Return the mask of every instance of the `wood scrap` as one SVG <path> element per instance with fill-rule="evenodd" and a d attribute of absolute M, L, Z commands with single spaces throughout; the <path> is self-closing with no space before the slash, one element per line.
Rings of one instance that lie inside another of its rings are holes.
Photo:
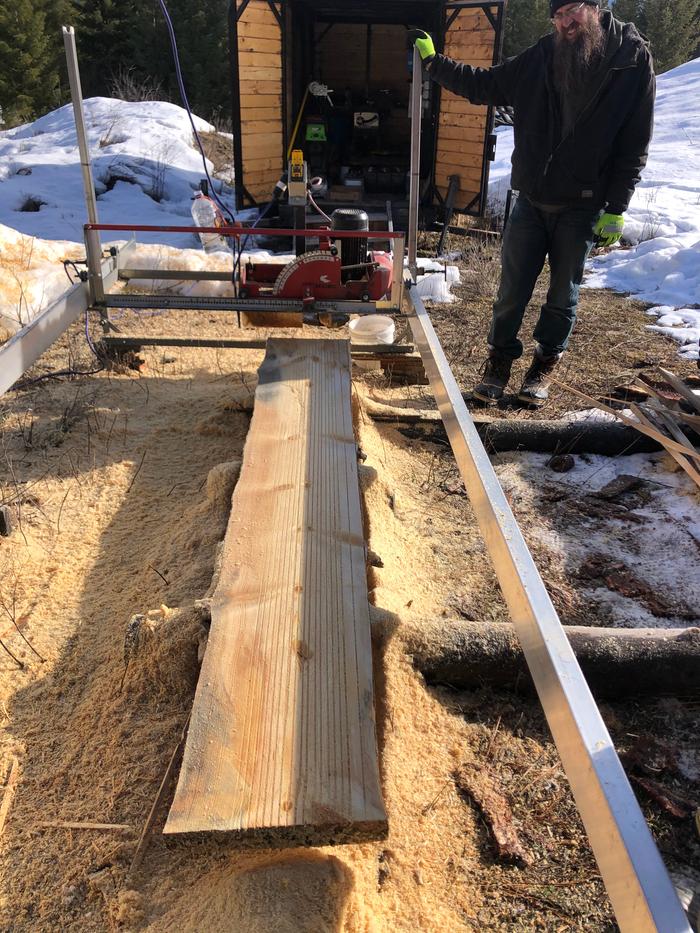
<path fill-rule="evenodd" d="M 631 780 L 639 786 L 666 812 L 678 819 L 686 819 L 694 814 L 697 804 L 681 797 L 651 778 L 635 774 L 630 775 Z"/>
<path fill-rule="evenodd" d="M 174 775 L 176 766 L 180 759 L 185 746 L 188 728 L 191 717 L 190 713 L 183 727 L 179 741 L 172 753 L 167 765 L 157 792 L 141 832 L 127 875 L 130 880 L 137 872 L 143 860 L 151 837 L 151 833 L 159 808 L 164 800 L 170 785 L 171 780 Z"/>
<path fill-rule="evenodd" d="M 3 834 L 6 821 L 19 778 L 19 762 L 16 756 L 12 755 L 11 763 L 0 806 L 0 836 Z"/>
<path fill-rule="evenodd" d="M 132 826 L 128 824 L 72 821 L 49 820 L 45 820 L 37 823 L 39 827 L 68 829 L 73 830 L 106 831 L 133 832 L 134 830 Z"/>
<path fill-rule="evenodd" d="M 695 483 L 700 487 L 700 473 L 689 460 L 687 455 L 693 456 L 699 454 L 684 437 L 684 444 L 676 441 L 677 447 L 671 447 L 672 439 L 668 438 L 661 442 L 668 452 L 678 464 Z M 637 405 L 631 404 L 630 409 L 638 419 L 641 425 L 645 425 L 648 428 L 654 428 L 652 422 L 648 419 Z M 681 455 L 685 447 L 687 456 Z"/>
<path fill-rule="evenodd" d="M 700 416 L 700 398 L 680 379 L 673 373 L 659 366 L 658 371 L 662 374 L 667 381 L 683 398 L 694 410 Z"/>
<path fill-rule="evenodd" d="M 492 834 L 499 858 L 525 866 L 531 865 L 533 861 L 532 856 L 527 851 L 519 838 L 510 804 L 488 768 L 477 762 L 471 762 L 460 767 L 455 773 L 455 783 L 460 791 L 474 801 L 485 820 Z"/>
<path fill-rule="evenodd" d="M 389 405 L 367 397 L 362 397 L 362 408 L 373 420 L 382 421 L 397 421 L 409 423 L 414 421 L 427 422 L 441 422 L 441 416 L 439 411 L 430 409 L 419 409 Z"/>
<path fill-rule="evenodd" d="M 661 412 L 673 418 L 676 422 L 680 421 L 696 429 L 700 428 L 700 415 L 694 415 L 680 409 L 678 403 L 678 392 L 671 398 L 646 382 L 637 378 L 634 383 L 645 390 L 649 400 L 644 403 L 644 407 L 656 412 Z"/>
<path fill-rule="evenodd" d="M 670 409 L 667 407 L 662 407 L 652 402 L 647 402 L 644 407 L 656 412 L 660 412 L 669 413 L 675 420 L 680 421 L 693 428 L 697 433 L 700 428 L 700 416 L 689 414 L 686 412 L 675 409 Z"/>
<path fill-rule="evenodd" d="M 700 450 L 690 454 L 688 450 L 674 440 L 667 437 L 659 430 L 629 417 L 622 412 L 618 411 L 565 383 L 552 379 L 551 381 L 567 391 L 585 400 L 590 404 L 614 416 L 644 434 L 654 439 L 669 451 L 673 450 L 686 456 L 690 455 L 700 462 Z"/>

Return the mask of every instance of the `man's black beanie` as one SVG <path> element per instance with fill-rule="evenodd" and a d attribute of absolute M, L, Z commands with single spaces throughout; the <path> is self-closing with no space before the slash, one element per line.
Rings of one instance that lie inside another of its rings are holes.
<path fill-rule="evenodd" d="M 550 16 L 553 16 L 556 11 L 560 8 L 574 2 L 574 0 L 550 0 Z M 591 5 L 598 6 L 598 0 L 585 0 L 583 1 Z"/>

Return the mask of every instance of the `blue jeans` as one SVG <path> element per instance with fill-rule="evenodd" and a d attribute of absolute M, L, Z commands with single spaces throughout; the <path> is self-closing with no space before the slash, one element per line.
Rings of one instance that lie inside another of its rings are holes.
<path fill-rule="evenodd" d="M 524 314 L 547 256 L 550 264 L 550 283 L 546 302 L 542 307 L 533 335 L 545 356 L 553 356 L 566 350 L 576 319 L 576 312 L 585 263 L 594 243 L 593 226 L 602 213 L 600 209 L 568 208 L 558 214 L 537 209 L 525 196 L 520 195 L 509 217 L 503 238 L 501 283 L 494 306 L 492 323 L 488 339 L 489 346 L 516 360 L 523 354 L 523 345 L 518 337 Z"/>

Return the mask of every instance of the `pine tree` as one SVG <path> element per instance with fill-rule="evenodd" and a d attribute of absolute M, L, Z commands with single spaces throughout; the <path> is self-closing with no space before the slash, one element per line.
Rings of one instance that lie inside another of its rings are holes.
<path fill-rule="evenodd" d="M 698 18 L 700 14 L 700 0 L 646 0 L 644 7 L 646 33 L 650 40 L 657 73 L 661 73 L 686 62 L 693 57 L 698 39 Z"/>
<path fill-rule="evenodd" d="M 55 97 L 50 106 L 57 107 L 68 101 L 70 96 L 67 77 L 67 71 L 64 42 L 61 27 L 68 26 L 78 27 L 78 18 L 73 0 L 48 0 L 46 8 L 46 16 L 45 27 L 47 42 L 47 53 L 53 77 L 52 81 Z"/>
<path fill-rule="evenodd" d="M 633 22 L 643 33 L 644 29 L 644 0 L 613 0 L 611 7 L 614 16 L 619 20 L 623 22 Z"/>
<path fill-rule="evenodd" d="M 543 35 L 551 31 L 551 25 L 549 7 L 549 0 L 509 0 L 506 9 L 506 19 L 504 31 L 504 56 L 509 57 L 517 54 L 536 42 Z"/>
<path fill-rule="evenodd" d="M 13 2 L 0 6 L 0 105 L 6 127 L 34 119 L 50 108 L 55 89 L 48 53 L 48 40 L 45 29 L 46 16 L 43 7 L 32 0 L 13 0 Z"/>

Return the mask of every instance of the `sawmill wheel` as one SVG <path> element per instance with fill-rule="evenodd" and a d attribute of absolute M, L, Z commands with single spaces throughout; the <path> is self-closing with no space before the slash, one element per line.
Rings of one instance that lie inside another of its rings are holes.
<path fill-rule="evenodd" d="M 278 276 L 273 286 L 273 295 L 280 297 L 300 297 L 306 285 L 317 284 L 321 281 L 322 276 L 327 275 L 331 281 L 335 280 L 339 281 L 339 272 L 340 260 L 326 251 L 317 250 L 305 253 L 293 260 L 285 266 Z"/>

